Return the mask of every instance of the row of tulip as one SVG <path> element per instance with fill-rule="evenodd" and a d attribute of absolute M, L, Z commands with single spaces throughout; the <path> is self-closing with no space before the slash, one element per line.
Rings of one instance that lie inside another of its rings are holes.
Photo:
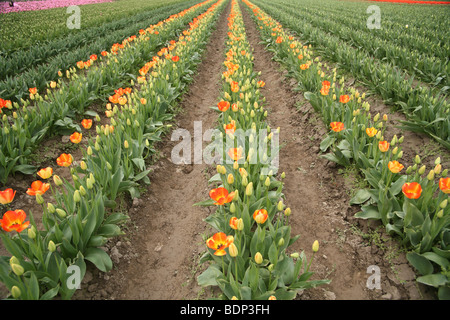
<path fill-rule="evenodd" d="M 26 49 L 16 51 L 3 57 L 0 67 L 0 96 L 13 101 L 17 101 L 28 96 L 28 88 L 35 87 L 40 91 L 46 88 L 47 83 L 58 79 L 57 71 L 69 69 L 79 60 L 86 60 L 94 52 L 99 53 L 117 42 L 121 41 L 138 30 L 164 19 L 170 15 L 181 11 L 192 6 L 196 2 L 192 1 L 181 3 L 177 0 L 171 0 L 174 2 L 163 5 L 155 3 L 155 8 L 144 10 L 130 17 L 125 17 L 91 28 L 84 28 L 78 32 L 72 32 L 62 38 L 58 38 L 41 43 Z"/>
<path fill-rule="evenodd" d="M 313 52 L 310 47 L 302 46 L 299 40 L 289 34 L 283 29 L 282 25 L 249 1 L 243 1 L 252 9 L 263 39 L 273 51 L 276 57 L 289 71 L 293 78 L 312 90 L 304 94 L 316 111 L 321 115 L 324 122 L 330 125 L 330 132 L 320 144 L 321 152 L 332 151 L 322 156 L 343 166 L 353 165 L 360 169 L 370 187 L 357 193 L 350 203 L 362 205 L 362 211 L 355 216 L 362 218 L 381 220 L 389 233 L 399 236 L 402 242 L 409 250 L 408 259 L 422 275 L 417 281 L 439 288 L 439 298 L 449 298 L 450 240 L 450 208 L 447 204 L 450 191 L 450 180 L 447 176 L 448 169 L 443 170 L 438 157 L 434 168 L 425 173 L 426 167 L 421 164 L 420 156 L 416 156 L 414 165 L 407 168 L 405 174 L 400 173 L 405 167 L 401 164 L 403 153 L 401 145 L 403 138 L 394 135 L 389 142 L 385 136 L 387 115 L 371 115 L 369 102 L 364 101 L 365 95 L 352 88 L 344 88 L 344 78 L 337 79 L 336 69 L 331 70 L 317 58 L 313 59 Z"/>
<path fill-rule="evenodd" d="M 104 50 L 99 54 L 92 54 L 88 60 L 77 62 L 77 66 L 69 69 L 65 74 L 59 70 L 59 80 L 49 82 L 46 92 L 39 92 L 37 88 L 29 88 L 30 100 L 22 100 L 21 104 L 3 99 L 6 108 L 0 109 L 3 113 L 1 126 L 0 163 L 0 183 L 6 184 L 9 176 L 17 172 L 28 174 L 35 174 L 36 168 L 30 164 L 30 156 L 44 138 L 56 134 L 69 134 L 76 130 L 80 130 L 78 123 L 74 121 L 76 117 L 96 116 L 95 112 L 86 110 L 89 105 L 108 96 L 109 92 L 138 75 L 138 68 L 144 64 L 150 56 L 159 50 L 162 44 L 176 36 L 192 18 L 205 10 L 206 5 L 213 0 L 209 0 L 195 5 L 153 25 L 139 31 L 139 36 L 133 35 L 112 46 L 109 52 Z"/>
<path fill-rule="evenodd" d="M 82 150 L 82 159 L 75 159 L 69 154 L 62 154 L 56 161 L 58 166 L 68 167 L 72 178 L 72 182 L 55 175 L 51 167 L 40 170 L 38 174 L 42 180 L 53 178 L 53 183 L 36 180 L 26 193 L 35 196 L 43 211 L 42 231 L 36 224 L 31 213 L 28 222 L 24 210 L 10 210 L 5 213 L 0 221 L 1 226 L 0 235 L 6 248 L 12 256 L 0 258 L 0 279 L 11 292 L 11 299 L 51 299 L 58 295 L 63 299 L 70 299 L 86 273 L 86 261 L 90 262 L 101 271 L 106 272 L 112 268 L 112 262 L 108 254 L 102 248 L 110 238 L 122 234 L 121 224 L 128 219 L 127 215 L 114 210 L 118 195 L 128 192 L 134 197 L 140 196 L 135 188 L 139 180 L 148 181 L 145 159 L 152 150 L 151 140 L 160 134 L 166 120 L 173 116 L 171 108 L 180 96 L 173 91 L 183 90 L 200 60 L 200 56 L 224 3 L 220 0 L 210 5 L 207 10 L 191 21 L 188 28 L 155 55 L 147 64 L 151 68 L 140 77 L 138 83 L 131 81 L 130 87 L 116 89 L 112 97 L 117 95 L 127 101 L 107 103 L 106 110 L 110 123 L 96 126 L 96 137 L 89 137 L 87 148 Z M 0 193 L 0 203 L 7 205 L 14 199 L 15 191 L 8 189 Z M 70 138 L 71 143 L 80 143 L 83 132 L 74 132 Z M 83 129 L 89 130 L 94 123 L 91 119 L 82 120 Z M 53 197 L 46 200 L 48 189 Z M 79 160 L 79 166 L 74 166 L 74 160 Z"/>
<path fill-rule="evenodd" d="M 283 182 L 277 179 L 277 168 L 273 166 L 273 159 L 278 155 L 278 145 L 273 146 L 280 130 L 272 131 L 266 122 L 267 113 L 262 105 L 264 101 L 260 91 L 265 85 L 253 68 L 252 48 L 247 40 L 240 7 L 237 0 L 232 0 L 231 12 L 228 18 L 228 31 L 226 59 L 224 63 L 226 70 L 222 73 L 223 91 L 216 109 L 219 114 L 219 125 L 214 136 L 214 141 L 219 159 L 216 174 L 209 181 L 217 186 L 209 192 L 210 199 L 196 205 L 216 205 L 216 211 L 205 220 L 216 232 L 206 240 L 207 251 L 200 261 L 204 263 L 209 262 L 209 266 L 198 278 L 198 283 L 203 286 L 218 286 L 222 292 L 221 299 L 244 300 L 278 299 L 283 300 L 294 299 L 299 291 L 327 283 L 329 280 L 309 280 L 313 273 L 309 270 L 312 259 L 308 263 L 305 253 L 288 253 L 288 247 L 297 240 L 298 236 L 291 237 L 291 228 L 289 224 L 290 209 L 283 204 Z M 313 254 L 318 251 L 319 244 L 317 240 L 313 245 Z M 240 137 L 239 132 L 249 133 Z"/>
<path fill-rule="evenodd" d="M 413 77 L 402 69 L 388 61 L 380 60 L 375 61 L 371 55 L 357 47 L 350 45 L 342 45 L 342 40 L 336 35 L 339 31 L 332 33 L 327 30 L 323 30 L 308 22 L 304 19 L 299 19 L 297 14 L 304 15 L 300 2 L 294 3 L 297 10 L 289 12 L 264 0 L 259 0 L 255 2 L 263 9 L 268 11 L 288 28 L 301 35 L 302 39 L 314 44 L 320 52 L 321 57 L 339 64 L 340 70 L 351 74 L 356 79 L 378 94 L 384 102 L 393 106 L 404 113 L 408 120 L 402 121 L 402 127 L 408 130 L 425 133 L 450 150 L 450 108 L 445 91 L 448 87 L 444 87 L 439 91 L 429 86 L 416 85 Z M 307 87 L 303 90 L 312 90 Z"/>

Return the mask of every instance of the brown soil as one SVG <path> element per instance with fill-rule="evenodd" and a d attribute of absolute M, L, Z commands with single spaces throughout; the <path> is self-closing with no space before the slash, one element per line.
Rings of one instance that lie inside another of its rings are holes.
<path fill-rule="evenodd" d="M 269 114 L 269 122 L 272 128 L 281 127 L 280 142 L 282 146 L 279 173 L 286 172 L 284 190 L 287 205 L 293 210 L 290 220 L 293 235 L 300 234 L 299 240 L 289 248 L 290 252 L 305 252 L 308 258 L 312 255 L 311 247 L 314 240 L 320 241 L 320 250 L 315 256 L 311 269 L 315 274 L 312 279 L 330 279 L 332 283 L 303 292 L 296 298 L 302 300 L 318 300 L 435 299 L 434 293 L 414 281 L 415 275 L 398 243 L 382 231 L 379 224 L 353 218 L 359 207 L 349 205 L 349 201 L 359 182 L 357 173 L 344 170 L 320 157 L 318 145 L 327 130 L 301 93 L 291 90 L 296 86 L 289 82 L 278 64 L 271 60 L 272 55 L 261 46 L 258 31 L 245 6 L 240 3 L 248 38 L 254 49 L 255 71 L 261 71 L 261 78 L 266 84 L 262 91 Z M 180 300 L 205 299 L 219 294 L 217 288 L 202 288 L 197 285 L 197 277 L 205 268 L 198 260 L 205 251 L 205 239 L 213 230 L 203 221 L 215 208 L 193 206 L 194 203 L 208 199 L 208 180 L 216 169 L 208 164 L 178 165 L 171 161 L 172 148 L 180 142 L 170 140 L 170 133 L 157 147 L 159 153 L 149 176 L 151 184 L 141 198 L 122 204 L 131 218 L 124 230 L 126 235 L 111 240 L 104 248 L 110 255 L 115 266 L 109 273 L 101 273 L 90 264 L 81 286 L 72 299 L 79 300 Z M 221 89 L 221 74 L 224 57 L 228 15 L 231 9 L 229 4 L 220 17 L 189 90 L 183 97 L 174 126 L 194 133 L 194 121 L 201 121 L 203 132 L 216 126 L 217 114 L 209 108 L 216 105 Z M 381 289 L 367 289 L 366 282 L 370 275 L 366 269 L 374 264 L 381 270 Z M 23 180 L 23 194 L 32 180 Z"/>

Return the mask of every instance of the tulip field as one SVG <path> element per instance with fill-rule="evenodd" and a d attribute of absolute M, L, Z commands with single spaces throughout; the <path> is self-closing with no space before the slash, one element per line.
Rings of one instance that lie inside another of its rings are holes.
<path fill-rule="evenodd" d="M 69 12 L 64 1 L 22 1 L 0 7 L 0 296 L 7 300 L 437 300 L 450 300 L 450 176 L 450 106 L 448 97 L 450 85 L 450 1 L 229 0 L 158 0 L 74 1 L 75 11 Z M 189 310 L 182 308 L 173 312 L 184 314 Z"/>

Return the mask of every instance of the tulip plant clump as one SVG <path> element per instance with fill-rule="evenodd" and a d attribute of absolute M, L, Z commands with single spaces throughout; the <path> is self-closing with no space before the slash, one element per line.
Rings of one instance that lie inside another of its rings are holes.
<path fill-rule="evenodd" d="M 272 131 L 265 121 L 267 114 L 263 107 L 260 90 L 265 84 L 262 80 L 258 80 L 258 73 L 253 70 L 253 61 L 252 49 L 247 40 L 240 9 L 237 1 L 233 0 L 230 14 L 228 18 L 228 31 L 226 59 L 224 63 L 226 69 L 223 73 L 223 93 L 216 109 L 219 114 L 219 134 L 215 136 L 217 146 L 232 145 L 228 148 L 218 148 L 221 161 L 217 166 L 217 173 L 209 181 L 217 185 L 209 194 L 211 199 L 198 203 L 198 205 L 215 205 L 217 210 L 204 220 L 217 231 L 206 240 L 208 250 L 202 258 L 203 263 L 209 262 L 209 267 L 198 278 L 198 283 L 203 286 L 218 286 L 223 293 L 222 299 L 254 300 L 259 299 L 294 299 L 298 291 L 328 283 L 328 280 L 309 280 L 314 273 L 309 270 L 312 259 L 308 261 L 305 252 L 288 254 L 288 247 L 297 240 L 298 236 L 292 237 L 289 222 L 291 210 L 283 204 L 283 182 L 276 179 L 271 162 L 267 160 L 277 156 L 278 148 L 274 150 L 268 147 L 266 151 L 260 153 L 252 147 L 263 131 L 268 133 L 262 141 L 268 146 L 280 130 Z M 239 139 L 236 133 L 240 130 L 251 133 L 244 139 Z M 313 246 L 313 254 L 319 249 L 317 240 Z"/>
<path fill-rule="evenodd" d="M 331 70 L 317 58 L 314 59 L 311 47 L 304 46 L 293 36 L 288 35 L 281 25 L 258 7 L 246 0 L 247 5 L 260 29 L 262 39 L 269 45 L 277 60 L 283 64 L 305 92 L 305 97 L 322 117 L 325 124 L 329 125 L 330 131 L 320 144 L 321 152 L 328 152 L 322 156 L 343 166 L 355 165 L 361 171 L 371 188 L 358 191 L 351 201 L 351 204 L 360 204 L 362 211 L 355 216 L 365 219 L 374 219 L 381 220 L 389 233 L 399 236 L 402 242 L 410 251 L 407 256 L 409 261 L 421 275 L 416 281 L 438 288 L 439 297 L 447 300 L 450 296 L 450 208 L 448 201 L 450 179 L 447 175 L 448 169 L 442 168 L 440 158 L 436 159 L 434 168 L 427 170 L 421 163 L 420 157 L 416 156 L 414 165 L 404 170 L 402 159 L 403 154 L 401 144 L 405 138 L 394 136 L 389 142 L 385 136 L 387 116 L 378 114 L 372 117 L 369 103 L 365 101 L 365 93 L 361 94 L 353 88 L 345 88 L 343 77 L 338 81 L 336 69 Z"/>
<path fill-rule="evenodd" d="M 199 56 L 204 49 L 211 31 L 225 2 L 208 0 L 192 8 L 207 6 L 207 10 L 193 19 L 187 28 L 177 38 L 166 42 L 149 62 L 142 66 L 137 85 L 132 80 L 129 87 L 116 89 L 110 96 L 106 109 L 110 124 L 96 126 L 97 137 L 88 139 L 88 145 L 79 162 L 79 166 L 75 166 L 73 155 L 61 154 L 56 160 L 56 164 L 71 171 L 72 182 L 53 173 L 51 166 L 38 171 L 39 180 L 34 181 L 26 194 L 34 196 L 43 209 L 42 228 L 38 228 L 31 211 L 28 216 L 23 210 L 7 210 L 0 221 L 0 236 L 11 257 L 0 257 L 0 279 L 11 292 L 11 299 L 51 299 L 57 296 L 63 299 L 70 299 L 77 288 L 73 278 L 74 270 L 79 270 L 78 285 L 84 276 L 87 260 L 104 273 L 112 269 L 112 262 L 108 254 L 101 248 L 109 238 L 122 234 L 120 224 L 128 218 L 125 214 L 107 210 L 115 208 L 115 201 L 120 193 L 128 192 L 134 197 L 140 196 L 136 188 L 138 181 L 148 182 L 145 159 L 153 149 L 150 141 L 156 140 L 164 127 L 164 122 L 173 117 L 172 109 L 185 85 L 191 80 L 190 75 L 200 61 Z M 16 193 L 11 187 L 0 192 L 0 204 L 8 209 Z M 83 132 L 74 132 L 70 137 L 71 143 L 81 143 Z M 156 26 L 140 32 L 144 39 L 157 31 Z M 84 119 L 80 125 L 87 131 L 93 124 L 93 119 Z M 47 192 L 51 193 L 53 201 L 46 202 Z M 185 12 L 171 19 L 181 19 Z"/>

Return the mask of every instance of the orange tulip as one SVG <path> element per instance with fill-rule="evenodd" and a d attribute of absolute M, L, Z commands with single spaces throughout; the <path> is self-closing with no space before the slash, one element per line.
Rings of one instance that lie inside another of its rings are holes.
<path fill-rule="evenodd" d="M 0 224 L 3 229 L 7 232 L 16 231 L 20 233 L 22 231 L 28 227 L 30 222 L 29 221 L 25 222 L 24 222 L 26 218 L 26 215 L 24 211 L 20 209 L 12 211 L 8 211 L 4 214 L 2 219 L 0 219 Z"/>
<path fill-rule="evenodd" d="M 440 178 L 439 182 L 439 186 L 440 190 L 446 194 L 450 194 L 450 178 L 448 177 L 444 178 Z"/>
<path fill-rule="evenodd" d="M 376 135 L 378 131 L 376 128 L 372 127 L 370 128 L 366 128 L 366 134 L 370 137 L 372 137 Z"/>
<path fill-rule="evenodd" d="M 76 144 L 80 143 L 82 139 L 82 134 L 77 132 L 74 132 L 70 137 L 70 141 Z"/>
<path fill-rule="evenodd" d="M 232 120 L 231 123 L 230 123 L 226 125 L 224 124 L 225 133 L 228 134 L 232 134 L 234 133 L 236 129 L 235 120 Z"/>
<path fill-rule="evenodd" d="M 206 241 L 208 248 L 215 250 L 214 255 L 218 256 L 222 256 L 226 255 L 226 253 L 225 249 L 229 247 L 234 241 L 234 237 L 232 235 L 228 236 L 226 236 L 226 234 L 222 232 L 218 232 L 211 237 Z"/>
<path fill-rule="evenodd" d="M 90 129 L 92 127 L 92 123 L 93 123 L 92 119 L 84 119 L 81 121 L 81 125 L 86 129 Z"/>
<path fill-rule="evenodd" d="M 264 224 L 268 217 L 268 213 L 266 209 L 258 209 L 260 210 L 256 210 L 253 215 L 253 219 L 259 224 Z"/>
<path fill-rule="evenodd" d="M 261 88 L 265 86 L 265 82 L 261 80 L 257 82 L 258 87 L 262 87 Z"/>
<path fill-rule="evenodd" d="M 220 188 L 213 189 L 209 192 L 210 198 L 217 202 L 213 203 L 216 205 L 223 205 L 227 203 L 231 202 L 234 197 L 235 193 L 233 192 L 229 193 L 227 189 L 222 187 L 218 187 Z"/>
<path fill-rule="evenodd" d="M 42 195 L 50 188 L 50 184 L 48 183 L 43 183 L 42 181 L 38 180 L 37 180 L 33 182 L 32 181 L 31 188 L 28 188 L 27 192 L 26 192 L 28 195 L 35 196 L 38 194 Z"/>
<path fill-rule="evenodd" d="M 385 151 L 386 153 L 389 149 L 389 145 L 390 146 L 389 142 L 385 141 L 380 141 L 378 145 L 379 146 L 379 150 L 384 153 Z"/>
<path fill-rule="evenodd" d="M 231 84 L 231 91 L 236 93 L 237 92 L 239 91 L 239 87 L 238 82 L 234 81 L 232 81 Z"/>
<path fill-rule="evenodd" d="M 345 129 L 344 126 L 345 125 L 341 122 L 331 122 L 330 124 L 331 130 L 335 132 L 339 132 Z"/>
<path fill-rule="evenodd" d="M 53 173 L 53 169 L 50 167 L 46 167 L 48 168 L 44 168 L 38 171 L 37 174 L 43 179 L 47 179 L 51 177 Z"/>
<path fill-rule="evenodd" d="M 340 102 L 345 104 L 346 103 L 350 101 L 350 97 L 347 95 L 341 95 L 340 98 Z"/>
<path fill-rule="evenodd" d="M 173 62 L 178 62 L 179 60 L 179 56 L 173 56 L 172 59 Z"/>
<path fill-rule="evenodd" d="M 303 70 L 305 70 L 309 68 L 309 65 L 307 64 L 302 64 L 301 66 L 300 64 L 300 69 Z"/>
<path fill-rule="evenodd" d="M 299 54 L 298 57 L 299 60 L 302 60 L 303 59 L 303 55 L 301 54 Z"/>
<path fill-rule="evenodd" d="M 416 182 L 413 182 L 409 183 L 405 183 L 402 187 L 402 191 L 405 196 L 410 199 L 417 199 L 420 197 L 422 190 L 422 188 L 420 184 Z"/>
<path fill-rule="evenodd" d="M 96 56 L 98 55 L 93 54 L 90 56 L 90 60 L 95 61 L 96 61 L 98 57 Z"/>
<path fill-rule="evenodd" d="M 324 94 L 324 96 L 329 94 L 329 87 L 323 86 L 325 87 L 322 87 L 320 91 L 323 96 Z"/>
<path fill-rule="evenodd" d="M 223 100 L 218 103 L 218 107 L 220 111 L 224 112 L 228 110 L 230 106 L 230 103 L 227 101 L 223 101 Z"/>
<path fill-rule="evenodd" d="M 113 94 L 115 95 L 109 97 L 109 101 L 112 103 L 117 104 L 119 103 L 119 98 L 121 97 L 117 94 Z"/>
<path fill-rule="evenodd" d="M 108 52 L 106 51 L 102 51 L 101 54 L 103 56 L 107 56 L 108 54 Z"/>
<path fill-rule="evenodd" d="M 232 217 L 229 222 L 230 227 L 235 230 L 239 229 L 238 228 L 237 226 L 239 219 L 237 217 Z"/>
<path fill-rule="evenodd" d="M 393 160 L 395 161 L 389 161 L 388 166 L 389 170 L 393 173 L 398 173 L 405 167 L 397 161 Z"/>
<path fill-rule="evenodd" d="M 326 80 L 322 82 L 322 86 L 324 87 L 328 87 L 329 89 L 330 85 L 330 82 Z"/>
<path fill-rule="evenodd" d="M 71 164 L 73 160 L 73 157 L 69 154 L 62 153 L 56 160 L 57 164 L 60 166 L 69 167 Z"/>
<path fill-rule="evenodd" d="M 13 201 L 16 191 L 10 188 L 7 189 L 3 191 L 0 191 L 0 204 L 5 205 L 10 203 Z"/>
<path fill-rule="evenodd" d="M 77 66 L 79 69 L 83 69 L 85 65 L 83 61 L 79 61 L 77 62 Z"/>
<path fill-rule="evenodd" d="M 240 146 L 239 148 L 230 148 L 228 152 L 228 154 L 233 160 L 238 161 L 238 160 L 243 158 L 243 150 Z"/>
<path fill-rule="evenodd" d="M 35 87 L 33 88 L 29 88 L 30 95 L 31 94 L 36 94 L 37 92 L 37 88 Z"/>
<path fill-rule="evenodd" d="M 283 42 L 283 40 L 281 36 L 280 35 L 278 38 L 277 36 L 276 43 L 279 44 Z"/>
<path fill-rule="evenodd" d="M 127 98 L 123 96 L 124 97 L 120 97 L 119 96 L 118 101 L 120 105 L 125 105 L 127 102 Z"/>

